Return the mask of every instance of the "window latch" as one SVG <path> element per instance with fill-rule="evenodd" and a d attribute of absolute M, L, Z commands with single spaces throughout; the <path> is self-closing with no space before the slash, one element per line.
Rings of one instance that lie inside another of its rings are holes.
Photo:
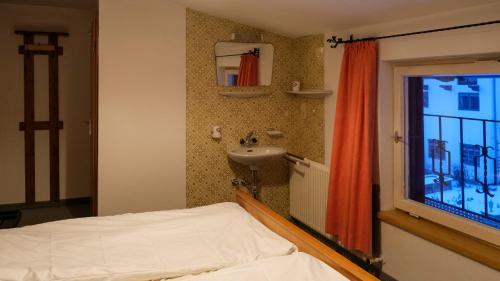
<path fill-rule="evenodd" d="M 398 131 L 395 131 L 393 137 L 394 142 L 396 143 L 403 142 L 403 137 L 398 134 Z"/>

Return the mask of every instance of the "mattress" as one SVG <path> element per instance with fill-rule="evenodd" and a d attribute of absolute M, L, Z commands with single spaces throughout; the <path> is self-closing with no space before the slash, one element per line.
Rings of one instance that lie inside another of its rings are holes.
<path fill-rule="evenodd" d="M 250 263 L 222 269 L 214 272 L 204 273 L 194 276 L 192 275 L 174 279 L 171 281 L 322 281 L 326 280 L 331 281 L 345 281 L 349 279 L 319 260 L 305 253 L 296 253 L 291 255 L 278 257 L 255 261 Z"/>
<path fill-rule="evenodd" d="M 294 245 L 268 229 L 235 203 L 222 203 L 208 206 L 189 209 L 152 212 L 111 216 L 74 219 L 47 223 L 15 229 L 0 230 L 0 280 L 6 281 L 85 280 L 99 281 L 104 280 L 139 280 L 169 278 L 219 269 L 266 258 L 290 254 L 296 250 Z"/>

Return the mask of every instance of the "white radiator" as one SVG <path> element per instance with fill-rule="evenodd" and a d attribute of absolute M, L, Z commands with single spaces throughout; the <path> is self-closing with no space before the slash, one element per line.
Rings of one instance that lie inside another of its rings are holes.
<path fill-rule="evenodd" d="M 325 236 L 332 237 L 325 232 L 326 211 L 328 190 L 329 172 L 329 168 L 322 164 L 306 159 L 304 160 L 310 165 L 308 166 L 301 162 L 290 163 L 290 215 L 299 221 Z"/>

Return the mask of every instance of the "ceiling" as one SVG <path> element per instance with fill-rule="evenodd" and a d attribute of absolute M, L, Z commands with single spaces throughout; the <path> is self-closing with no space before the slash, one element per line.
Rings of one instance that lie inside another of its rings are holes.
<path fill-rule="evenodd" d="M 497 2 L 500 0 L 173 0 L 176 2 L 196 10 L 281 34 L 295 37 L 375 24 L 395 20 L 426 15 Z"/>
<path fill-rule="evenodd" d="M 46 6 L 61 7 L 78 9 L 82 9 L 96 11 L 97 7 L 98 0 L 0 0 L 0 3 L 16 4 L 25 5 L 33 5 Z"/>
<path fill-rule="evenodd" d="M 189 8 L 245 24 L 293 37 L 334 31 L 402 19 L 427 15 L 491 3 L 500 2 L 500 0 L 171 0 Z M 0 0 L 0 3 L 52 6 L 91 10 L 97 10 L 98 0 Z"/>

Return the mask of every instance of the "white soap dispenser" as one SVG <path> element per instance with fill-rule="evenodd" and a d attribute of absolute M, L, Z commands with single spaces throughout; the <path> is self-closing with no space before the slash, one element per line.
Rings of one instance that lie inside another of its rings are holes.
<path fill-rule="evenodd" d="M 221 139 L 222 135 L 221 137 L 221 126 L 217 126 L 219 125 L 212 127 L 212 134 L 211 134 L 213 139 L 216 140 Z"/>

